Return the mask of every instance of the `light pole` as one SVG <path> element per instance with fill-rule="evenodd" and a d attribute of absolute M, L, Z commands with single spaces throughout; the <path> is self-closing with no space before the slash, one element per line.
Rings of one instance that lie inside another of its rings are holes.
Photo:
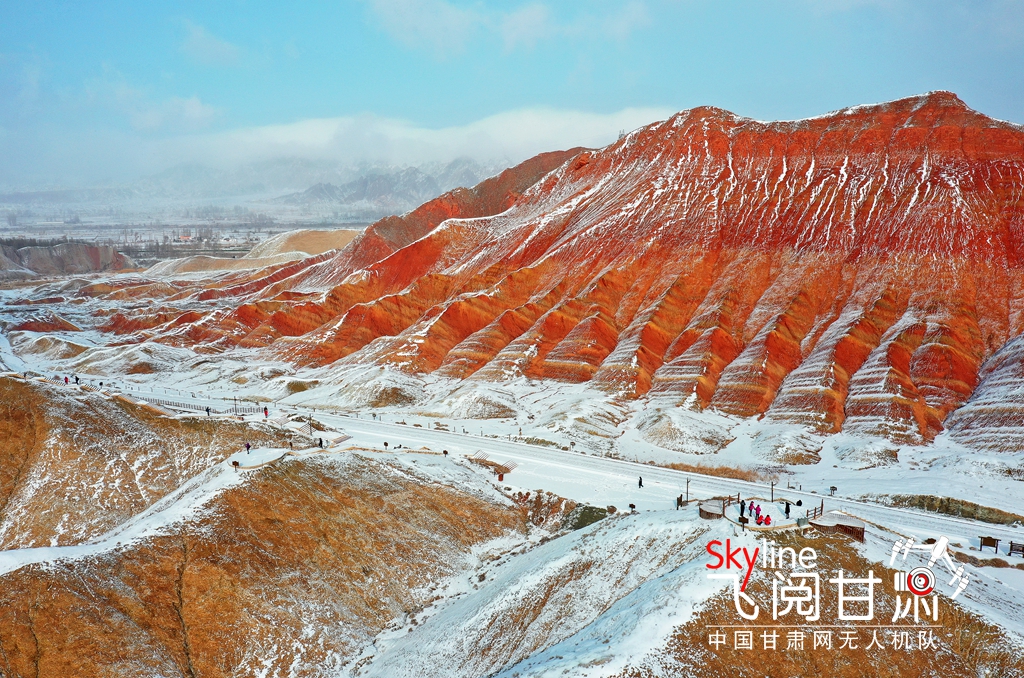
<path fill-rule="evenodd" d="M 771 481 L 771 501 L 774 502 L 774 487 L 776 483 L 776 481 Z"/>

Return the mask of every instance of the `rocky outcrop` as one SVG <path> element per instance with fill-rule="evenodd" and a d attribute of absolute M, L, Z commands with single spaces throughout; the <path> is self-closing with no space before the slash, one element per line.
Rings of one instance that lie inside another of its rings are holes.
<path fill-rule="evenodd" d="M 0 280 L 24 280 L 36 277 L 36 273 L 22 266 L 15 251 L 10 248 L 3 247 L 0 251 Z"/>
<path fill-rule="evenodd" d="M 63 243 L 50 246 L 37 246 L 14 248 L 3 246 L 2 257 L 0 261 L 0 277 L 27 277 L 20 269 L 44 276 L 49 276 L 108 271 L 117 271 L 136 267 L 135 263 L 127 256 L 117 251 L 115 247 L 107 245 L 93 245 L 82 243 Z"/>
<path fill-rule="evenodd" d="M 989 427 L 985 407 L 972 407 L 972 398 L 995 398 L 987 389 L 1008 378 L 1019 352 L 1001 348 L 1024 331 L 1024 248 L 1024 128 L 974 112 L 950 92 L 937 92 L 887 103 L 849 108 L 804 121 L 758 122 L 710 106 L 692 109 L 636 131 L 604 149 L 543 155 L 472 188 L 454 191 L 410 213 L 375 223 L 336 256 L 233 283 L 189 288 L 201 299 L 229 299 L 233 310 L 208 313 L 157 340 L 264 347 L 301 365 L 392 365 L 412 373 L 436 372 L 448 378 L 499 381 L 519 377 L 588 383 L 619 398 L 658 398 L 683 407 L 804 425 L 824 434 L 844 430 L 914 443 L 928 442 L 954 419 L 959 430 Z M 984 377 L 998 354 L 998 377 Z"/>
<path fill-rule="evenodd" d="M 49 311 L 42 311 L 33 314 L 29 317 L 11 328 L 12 331 L 26 331 L 42 333 L 53 332 L 78 332 L 82 329 L 57 314 Z"/>

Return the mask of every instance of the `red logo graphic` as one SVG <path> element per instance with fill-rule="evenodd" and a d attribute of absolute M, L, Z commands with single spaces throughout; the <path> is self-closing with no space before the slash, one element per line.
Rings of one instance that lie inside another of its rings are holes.
<path fill-rule="evenodd" d="M 933 573 L 928 567 L 916 567 L 907 574 L 906 585 L 908 591 L 918 596 L 925 596 L 933 591 L 935 584 L 935 578 Z"/>
<path fill-rule="evenodd" d="M 756 547 L 752 554 L 744 547 L 731 548 L 731 540 L 727 539 L 725 543 L 725 556 L 714 549 L 723 545 L 721 541 L 716 539 L 709 542 L 706 548 L 708 553 L 717 559 L 717 563 L 708 563 L 705 567 L 715 570 L 722 568 L 729 569 L 735 565 L 736 569 L 744 570 L 744 564 L 739 561 L 736 556 L 742 552 L 746 567 L 746 571 L 740 591 L 744 591 L 749 580 L 760 549 Z"/>

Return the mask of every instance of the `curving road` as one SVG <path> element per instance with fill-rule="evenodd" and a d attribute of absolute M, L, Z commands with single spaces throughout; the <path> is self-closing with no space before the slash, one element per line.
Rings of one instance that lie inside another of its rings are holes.
<path fill-rule="evenodd" d="M 618 458 L 604 457 L 490 437 L 413 427 L 316 410 L 315 418 L 353 436 L 353 443 L 382 450 L 386 440 L 392 450 L 397 445 L 417 448 L 446 449 L 455 454 L 472 454 L 480 450 L 497 462 L 513 461 L 520 465 L 505 478 L 505 485 L 522 490 L 545 490 L 598 506 L 615 505 L 621 509 L 632 502 L 641 510 L 673 509 L 676 495 L 685 494 L 688 479 L 690 498 L 703 498 L 740 493 L 744 497 L 770 497 L 771 487 L 764 484 L 657 467 Z M 1000 538 L 1002 553 L 1011 541 L 1024 542 L 1024 529 L 838 497 L 825 496 L 824 510 L 842 510 L 903 535 L 912 535 L 917 539 L 944 535 L 955 541 L 977 545 L 979 535 Z M 230 407 L 231 402 L 218 398 L 168 389 L 137 387 L 125 392 L 133 397 L 167 399 L 221 410 Z M 776 486 L 774 496 L 803 501 L 805 508 L 819 505 L 823 497 L 819 494 Z M 275 411 L 312 412 L 313 408 L 270 403 Z M 638 487 L 641 476 L 645 486 Z"/>
<path fill-rule="evenodd" d="M 675 497 L 684 493 L 688 479 L 690 497 L 703 498 L 740 493 L 744 497 L 754 496 L 768 498 L 771 492 L 769 485 L 675 470 L 614 458 L 602 457 L 501 439 L 421 428 L 318 412 L 317 419 L 343 430 L 354 438 L 353 442 L 382 450 L 386 440 L 392 450 L 397 445 L 414 448 L 426 446 L 435 451 L 445 449 L 458 454 L 473 454 L 480 449 L 496 462 L 514 461 L 520 465 L 505 478 L 505 484 L 519 489 L 542 489 L 599 506 L 635 503 L 640 510 L 673 509 Z M 996 537 L 1007 545 L 1009 541 L 1024 541 L 1024 529 L 843 498 L 825 496 L 824 510 L 842 510 L 901 534 L 921 539 L 943 535 L 977 544 L 979 535 Z M 820 494 L 776 486 L 774 496 L 803 501 L 805 508 L 819 505 L 823 498 Z M 640 476 L 645 484 L 641 490 L 638 486 Z"/>

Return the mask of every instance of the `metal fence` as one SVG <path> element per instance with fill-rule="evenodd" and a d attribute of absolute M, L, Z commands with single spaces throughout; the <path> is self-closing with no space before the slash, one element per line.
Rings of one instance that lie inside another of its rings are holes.
<path fill-rule="evenodd" d="M 136 401 L 141 402 L 179 409 L 201 412 L 206 412 L 206 406 L 196 404 L 173 401 L 155 398 L 141 398 Z M 211 408 L 211 413 L 215 413 L 219 414 L 223 412 Z"/>

